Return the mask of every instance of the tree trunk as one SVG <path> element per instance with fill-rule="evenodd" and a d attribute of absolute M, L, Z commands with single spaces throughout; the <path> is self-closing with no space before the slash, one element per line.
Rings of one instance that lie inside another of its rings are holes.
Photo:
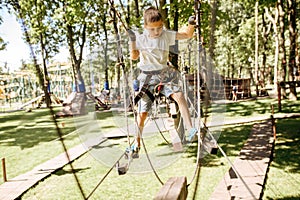
<path fill-rule="evenodd" d="M 47 66 L 46 65 L 45 46 L 43 40 L 44 42 L 43 37 L 43 36 L 40 32 L 40 38 L 41 48 L 43 64 L 44 72 L 44 83 L 46 90 L 43 92 L 45 92 L 45 100 L 47 107 L 48 108 L 49 108 L 51 104 L 50 89 L 50 80 L 48 76 Z M 47 92 L 48 94 L 47 96 L 46 94 Z"/>
<path fill-rule="evenodd" d="M 79 84 L 82 84 L 83 88 L 83 91 L 85 91 L 85 87 L 83 78 L 81 74 L 81 70 L 80 68 L 82 60 L 84 47 L 86 40 L 86 28 L 87 26 L 85 22 L 83 25 L 83 26 L 80 39 L 81 39 L 81 44 L 78 40 L 76 45 L 76 41 L 74 38 L 74 31 L 72 25 L 68 24 L 66 27 L 67 35 L 67 39 L 69 50 L 71 60 L 73 69 L 74 78 L 76 86 L 76 90 L 79 91 Z M 76 54 L 76 47 L 74 47 L 78 45 L 79 47 L 79 52 L 80 53 Z M 67 12 L 65 11 L 67 4 L 66 6 L 65 1 L 63 5 L 64 12 Z M 65 21 L 66 24 L 66 18 L 64 21 Z M 78 58 L 77 56 L 78 54 Z"/>
<path fill-rule="evenodd" d="M 179 53 L 178 46 L 178 41 L 176 41 L 175 45 L 170 47 L 170 60 L 173 65 L 176 68 L 174 69 L 179 69 L 178 62 L 178 51 Z M 172 30 L 177 31 L 178 31 L 178 23 L 179 17 L 178 8 L 176 2 L 174 5 L 173 0 L 171 0 L 170 3 L 173 3 L 175 9 L 173 11 L 175 12 L 172 14 L 174 17 L 174 18 Z"/>
<path fill-rule="evenodd" d="M 133 0 L 135 1 L 136 13 L 136 18 L 139 18 L 140 17 L 139 6 L 139 1 L 137 0 Z"/>
<path fill-rule="evenodd" d="M 82 54 L 83 50 L 82 43 L 80 46 L 81 50 L 80 51 L 80 55 L 78 59 L 75 52 L 75 41 L 73 37 L 74 37 L 73 30 L 71 25 L 68 25 L 67 28 L 67 34 L 69 49 L 70 54 L 72 63 L 74 76 L 76 87 L 76 91 L 79 92 L 79 83 L 84 81 L 83 80 L 81 74 L 80 67 L 82 59 Z M 83 44 L 85 42 L 85 38 L 84 40 Z"/>
<path fill-rule="evenodd" d="M 265 77 L 267 69 L 266 63 L 267 61 L 267 57 L 266 53 L 268 49 L 267 47 L 268 37 L 270 32 L 271 24 L 271 22 L 268 27 L 265 20 L 265 14 L 263 11 L 262 15 L 263 29 L 263 34 L 262 32 L 263 38 L 263 46 L 262 55 L 263 55 L 262 59 L 262 63 L 261 78 L 263 86 L 264 87 L 265 87 L 266 77 Z"/>
<path fill-rule="evenodd" d="M 230 64 L 231 70 L 231 78 L 234 78 L 235 76 L 235 68 L 234 57 L 235 57 L 234 53 L 231 53 L 231 59 L 230 63 L 232 64 Z"/>
<path fill-rule="evenodd" d="M 285 41 L 285 34 L 284 36 L 285 30 L 285 22 L 284 24 L 285 14 L 284 9 L 283 2 L 282 0 L 278 0 L 277 5 L 279 20 L 280 31 L 279 38 L 280 36 L 279 43 L 281 56 L 281 81 L 286 81 L 286 69 L 287 67 L 286 63 L 286 58 Z M 286 99 L 286 89 L 282 87 L 281 93 L 284 99 L 285 97 Z"/>
<path fill-rule="evenodd" d="M 297 76 L 296 79 L 297 80 L 299 81 L 300 73 L 300 60 L 299 47 L 299 43 L 300 42 L 296 43 L 296 69 L 297 67 L 296 76 Z M 298 39 L 298 34 L 296 34 L 296 42 Z"/>
<path fill-rule="evenodd" d="M 167 0 L 159 0 L 159 7 L 158 9 L 162 16 L 164 20 L 164 24 L 165 28 L 170 29 L 170 24 L 168 18 L 168 12 L 167 8 L 163 8 L 164 4 L 165 6 L 167 2 L 165 1 Z"/>
<path fill-rule="evenodd" d="M 289 68 L 289 81 L 294 81 L 295 73 L 294 73 L 296 70 L 296 63 L 295 59 L 296 55 L 296 1 L 294 0 L 288 0 L 288 5 L 289 15 L 288 19 L 289 23 L 289 27 L 290 47 L 289 65 L 288 70 Z M 290 90 L 289 99 L 292 100 L 297 100 L 297 97 L 296 88 L 294 84 L 290 84 Z"/>
<path fill-rule="evenodd" d="M 111 13 L 110 14 L 113 20 L 113 27 L 115 38 L 115 39 L 117 42 L 117 56 L 118 60 L 116 65 L 117 71 L 118 86 L 117 95 L 120 96 L 121 96 L 121 85 L 120 81 L 121 73 L 122 71 L 124 75 L 125 70 L 124 59 L 122 51 L 121 42 L 120 37 L 119 30 L 117 22 L 117 13 L 115 12 Z M 124 99 L 126 98 L 124 89 L 123 91 Z M 124 76 L 123 78 L 125 80 L 126 80 Z M 121 68 L 122 66 L 122 70 L 121 72 Z M 125 85 L 122 86 L 126 87 Z"/>
<path fill-rule="evenodd" d="M 275 17 L 273 18 L 269 13 L 267 8 L 265 8 L 266 15 L 271 22 L 272 22 L 273 26 L 274 33 L 275 39 L 275 50 L 274 67 L 274 85 L 275 91 L 277 91 L 278 83 L 278 65 L 279 47 L 279 43 L 277 27 L 278 17 L 278 11 L 279 10 L 275 9 Z"/>
<path fill-rule="evenodd" d="M 215 55 L 214 51 L 215 47 L 215 37 L 216 23 L 217 7 L 217 0 L 213 0 L 211 7 L 211 14 L 212 16 L 210 24 L 210 29 L 211 29 L 210 33 L 209 50 L 209 55 L 212 60 L 214 60 Z"/>
<path fill-rule="evenodd" d="M 256 91 L 256 95 L 259 96 L 259 92 L 258 88 L 259 84 L 258 69 L 259 71 L 258 64 L 258 0 L 255 5 L 255 79 Z"/>
<path fill-rule="evenodd" d="M 102 22 L 102 26 L 104 31 L 105 39 L 104 54 L 105 67 L 104 71 L 105 69 L 105 82 L 108 82 L 108 54 L 107 56 L 108 50 L 108 36 L 106 24 L 107 22 L 106 16 L 107 14 L 107 9 L 104 9 L 104 13 L 105 12 L 102 19 L 103 20 Z"/>

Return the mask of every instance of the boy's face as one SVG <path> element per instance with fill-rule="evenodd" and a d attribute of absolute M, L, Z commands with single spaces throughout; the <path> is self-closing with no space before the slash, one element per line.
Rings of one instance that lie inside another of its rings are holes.
<path fill-rule="evenodd" d="M 163 27 L 163 23 L 162 21 L 159 21 L 155 22 L 151 22 L 146 24 L 148 25 L 144 25 L 144 28 L 148 31 L 150 39 L 151 38 L 156 38 L 160 37 L 161 33 L 162 35 Z"/>

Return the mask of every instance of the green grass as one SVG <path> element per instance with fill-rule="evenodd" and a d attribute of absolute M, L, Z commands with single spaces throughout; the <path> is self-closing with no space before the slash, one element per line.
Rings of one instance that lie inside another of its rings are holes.
<path fill-rule="evenodd" d="M 48 109 L 39 109 L 32 112 L 19 111 L 17 112 L 1 114 L 0 119 L 1 126 L 0 133 L 0 158 L 5 158 L 6 165 L 7 177 L 9 179 L 26 172 L 38 165 L 54 157 L 63 152 L 62 144 L 57 140 L 58 136 L 53 122 L 49 114 Z M 58 121 L 62 131 L 62 134 L 65 135 L 75 130 L 72 118 L 68 119 L 59 119 Z M 67 146 L 70 147 L 80 143 L 80 141 L 75 133 L 67 137 L 66 142 Z M 0 183 L 3 183 L 3 176 L 1 172 L 0 177 Z M 64 122 L 64 126 L 62 129 L 62 122 Z"/>
<path fill-rule="evenodd" d="M 264 199 L 270 199 L 291 200 L 300 199 L 300 193 L 299 189 L 300 183 L 300 152 L 299 148 L 300 144 L 300 118 L 296 119 L 290 119 L 278 120 L 277 125 L 277 136 L 275 148 L 274 153 L 274 158 L 269 171 L 268 176 L 266 187 L 264 194 Z"/>
<path fill-rule="evenodd" d="M 146 173 L 136 173 L 132 172 L 120 177 L 114 169 L 108 176 L 92 196 L 91 199 L 135 199 L 137 200 L 152 199 L 160 189 L 161 185 L 152 172 Z M 69 166 L 67 166 L 39 184 L 24 195 L 21 199 L 80 199 L 81 195 L 72 174 Z M 201 174 L 196 199 L 208 199 L 214 188 L 222 178 L 224 174 L 229 168 L 227 162 L 220 153 L 213 155 L 206 156 L 202 163 Z M 74 166 L 77 172 L 83 190 L 87 196 L 97 184 L 105 175 L 110 168 L 104 166 L 98 161 L 93 158 L 90 154 L 86 154 L 74 162 Z M 158 170 L 159 177 L 165 182 L 171 177 L 180 176 L 186 176 L 190 182 L 195 169 L 196 150 L 196 146 L 192 146 L 175 161 L 165 168 Z M 252 126 L 250 124 L 242 127 L 237 127 L 231 126 L 225 128 L 222 135 L 219 140 L 220 144 L 227 153 L 232 161 L 238 154 L 248 136 Z M 194 191 L 196 180 L 189 187 L 189 195 L 188 199 L 192 199 L 192 195 Z M 135 160 L 132 165 L 139 161 Z"/>
<path fill-rule="evenodd" d="M 0 133 L 0 157 L 6 157 L 8 180 L 29 170 L 63 152 L 61 144 L 57 139 L 57 134 L 47 109 L 41 109 L 28 113 L 23 111 L 1 114 L 0 119 L 1 126 Z M 276 142 L 274 161 L 271 166 L 263 199 L 299 199 L 297 186 L 299 178 L 299 119 L 289 119 L 287 120 L 278 120 L 277 129 L 278 140 Z M 124 176 L 118 176 L 114 168 L 90 199 L 152 199 L 162 186 L 152 173 L 135 173 L 131 172 Z M 110 131 L 117 126 L 124 126 L 124 121 L 109 112 L 97 113 L 97 121 L 87 117 L 65 118 L 57 120 L 61 126 L 68 149 L 83 142 L 83 138 Z M 82 199 L 79 190 L 69 166 L 66 166 L 38 184 L 23 195 L 21 199 Z M 210 155 L 205 158 L 202 164 L 196 199 L 208 199 L 216 186 L 230 167 L 219 151 L 218 155 Z M 105 166 L 91 153 L 87 153 L 73 163 L 85 195 L 88 195 L 98 182 L 107 172 L 109 168 Z M 277 101 L 269 98 L 260 98 L 256 100 L 242 101 L 226 104 L 225 118 L 231 120 L 243 118 L 251 118 L 259 116 L 270 116 L 272 103 L 277 112 Z M 238 154 L 250 132 L 252 124 L 239 125 L 223 127 L 222 134 L 218 141 L 232 162 Z M 158 170 L 159 175 L 163 182 L 174 176 L 187 176 L 189 182 L 194 174 L 196 155 L 196 147 L 191 147 L 166 167 Z M 282 100 L 282 112 L 290 112 L 295 113 L 300 112 L 300 103 Z M 162 148 L 164 144 L 161 138 L 151 138 L 147 143 L 148 149 Z M 79 129 L 85 125 L 87 120 L 99 125 L 99 132 L 92 131 L 85 134 L 85 128 Z M 194 193 L 195 181 L 189 187 L 189 194 L 188 199 L 192 199 L 191 195 Z M 123 139 L 112 141 L 121 146 L 127 146 Z M 68 134 L 76 129 L 76 133 Z M 2 174 L 0 174 L 0 181 L 2 181 Z M 135 160 L 135 165 L 140 164 Z"/>

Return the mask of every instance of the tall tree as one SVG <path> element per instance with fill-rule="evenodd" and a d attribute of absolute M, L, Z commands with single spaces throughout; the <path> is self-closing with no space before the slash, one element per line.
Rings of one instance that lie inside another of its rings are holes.
<path fill-rule="evenodd" d="M 63 17 L 63 21 L 62 26 L 65 30 L 66 34 L 67 42 L 72 63 L 74 75 L 75 83 L 78 84 L 83 82 L 83 80 L 80 67 L 82 62 L 83 52 L 86 40 L 87 28 L 87 21 L 89 6 L 86 2 L 82 1 L 65 1 L 61 2 L 62 6 L 61 14 Z M 78 92 L 79 88 L 76 87 Z"/>
<path fill-rule="evenodd" d="M 279 37 L 280 58 L 281 58 L 281 78 L 280 76 L 281 81 L 286 81 L 287 63 L 286 57 L 285 38 L 285 14 L 283 0 L 279 0 L 277 1 L 277 5 L 279 20 L 279 28 L 280 32 Z M 286 98 L 286 92 L 285 88 L 282 88 L 281 93 L 284 98 Z"/>
<path fill-rule="evenodd" d="M 288 18 L 289 26 L 289 34 L 290 44 L 289 63 L 288 67 L 289 71 L 288 73 L 289 77 L 289 81 L 294 81 L 295 73 L 297 69 L 296 66 L 296 21 L 296 0 L 288 0 L 288 10 L 289 14 Z M 290 93 L 289 98 L 295 100 L 297 100 L 297 96 L 296 87 L 294 84 L 290 84 Z"/>
<path fill-rule="evenodd" d="M 52 27 L 54 11 L 52 2 L 43 2 L 30 0 L 28 1 L 21 0 L 23 1 L 19 1 L 21 10 L 20 12 L 25 13 L 25 15 L 23 15 L 24 21 L 28 27 L 28 30 L 30 34 L 30 39 L 32 44 L 38 47 L 37 50 L 37 56 L 41 59 L 38 59 L 42 61 L 44 80 L 45 87 L 48 88 L 48 92 L 50 92 L 50 80 L 48 74 L 47 64 L 52 57 L 57 53 L 59 48 L 60 38 L 57 33 L 57 27 Z M 48 102 L 47 105 L 48 105 L 52 102 Z"/>
<path fill-rule="evenodd" d="M 210 32 L 209 49 L 209 54 L 210 58 L 214 60 L 215 56 L 215 51 L 214 53 L 215 47 L 215 35 L 217 19 L 217 10 L 218 2 L 217 0 L 213 0 L 211 3 L 211 16 L 210 28 Z"/>
<path fill-rule="evenodd" d="M 49 80 L 47 76 L 47 71 L 45 59 L 52 51 L 47 51 L 46 46 L 47 42 L 44 37 L 46 33 L 48 23 L 46 24 L 47 20 L 45 18 L 45 24 L 42 23 L 46 10 L 43 5 L 39 4 L 35 1 L 24 1 L 8 1 L 7 5 L 12 7 L 18 19 L 20 19 L 21 23 L 24 33 L 25 39 L 28 44 L 30 48 L 31 54 L 39 80 L 45 95 L 46 103 L 48 108 L 51 103 L 49 92 Z M 37 57 L 37 53 L 39 53 L 42 52 L 42 59 L 44 68 L 43 72 L 38 65 Z M 36 53 L 34 50 L 36 45 L 40 45 L 40 47 Z M 54 46 L 52 52 L 55 51 L 55 46 Z"/>
<path fill-rule="evenodd" d="M 258 11 L 259 13 L 258 8 L 259 2 L 257 1 L 255 5 L 255 81 L 256 91 L 256 95 L 259 96 L 259 88 L 258 90 L 259 82 L 259 73 L 258 56 L 259 56 L 258 53 L 258 49 L 259 45 L 258 36 L 259 33 L 257 32 L 259 31 L 258 28 Z"/>
<path fill-rule="evenodd" d="M 269 12 L 269 9 L 267 8 L 265 8 L 265 11 L 266 15 L 271 22 L 272 22 L 273 26 L 274 35 L 275 41 L 275 51 L 274 56 L 275 54 L 274 63 L 274 85 L 275 91 L 277 91 L 278 81 L 278 69 L 279 45 L 279 40 L 277 28 L 278 18 L 278 9 L 275 9 L 275 14 L 274 18 Z"/>
<path fill-rule="evenodd" d="M 170 12 L 171 15 L 174 16 L 173 19 L 173 26 L 171 27 L 170 28 L 175 31 L 178 31 L 179 25 L 179 10 L 177 2 L 178 1 L 170 0 L 170 4 L 173 5 L 169 12 Z M 170 60 L 171 62 L 177 70 L 179 68 L 178 63 L 178 42 L 177 40 L 175 45 L 171 47 L 170 52 Z"/>
<path fill-rule="evenodd" d="M 268 39 L 269 35 L 272 25 L 272 23 L 268 23 L 268 26 L 265 19 L 265 14 L 266 13 L 262 12 L 262 38 L 263 42 L 262 47 L 263 47 L 262 54 L 262 67 L 260 72 L 261 76 L 262 86 L 265 87 L 266 85 L 266 76 L 264 76 L 268 74 L 266 72 L 267 66 L 267 61 L 268 43 Z M 270 80 L 269 78 L 268 80 Z"/>
<path fill-rule="evenodd" d="M 159 0 L 159 6 L 158 8 L 164 20 L 164 26 L 168 29 L 170 29 L 170 23 L 168 17 L 168 8 L 166 7 L 167 1 L 165 0 Z"/>

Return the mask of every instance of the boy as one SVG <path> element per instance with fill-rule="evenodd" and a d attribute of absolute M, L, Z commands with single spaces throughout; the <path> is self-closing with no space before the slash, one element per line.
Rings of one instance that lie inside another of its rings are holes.
<path fill-rule="evenodd" d="M 177 102 L 180 111 L 184 121 L 185 126 L 189 132 L 189 141 L 193 140 L 197 133 L 197 129 L 193 128 L 190 115 L 186 101 L 179 85 L 174 82 L 174 77 L 172 77 L 173 70 L 167 65 L 169 54 L 169 46 L 175 45 L 175 40 L 187 39 L 193 37 L 195 21 L 193 16 L 189 18 L 189 25 L 184 32 L 179 32 L 164 30 L 163 25 L 163 20 L 162 16 L 157 9 L 151 7 L 144 11 L 144 33 L 136 36 L 134 32 L 127 29 L 130 40 L 130 57 L 134 60 L 140 59 L 138 66 L 141 71 L 141 73 L 138 78 L 140 83 L 140 90 L 146 87 L 153 93 L 154 87 L 161 83 L 163 86 L 160 92 L 167 97 L 170 97 Z M 141 98 L 138 103 L 138 128 L 139 130 L 134 145 L 130 148 L 134 153 L 138 153 L 140 146 L 140 138 L 143 130 L 144 124 L 152 105 L 151 95 L 146 93 L 139 97 Z"/>

